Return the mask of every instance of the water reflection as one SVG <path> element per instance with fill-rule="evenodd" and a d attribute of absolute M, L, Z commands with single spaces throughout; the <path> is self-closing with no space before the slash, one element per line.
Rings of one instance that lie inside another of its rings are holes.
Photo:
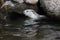
<path fill-rule="evenodd" d="M 38 33 L 36 33 L 38 29 L 39 25 L 37 24 L 40 23 L 35 21 L 35 20 L 29 18 L 23 19 L 25 18 L 19 18 L 18 20 L 12 21 L 11 20 L 7 23 L 9 24 L 3 25 L 6 27 L 4 28 L 5 34 L 16 36 L 25 37 L 32 37 L 36 35 Z"/>
<path fill-rule="evenodd" d="M 1 30 L 0 37 L 1 40 L 57 40 L 57 36 L 59 39 L 60 35 L 60 31 L 58 31 L 58 30 L 60 26 L 59 27 L 58 23 L 56 23 L 50 20 L 45 19 L 41 20 L 42 19 L 38 20 L 34 20 L 29 18 L 21 17 L 16 20 L 11 20 L 9 19 L 8 23 L 4 25 L 1 25 L 0 30 Z M 57 29 L 57 30 L 56 31 L 56 29 Z"/>

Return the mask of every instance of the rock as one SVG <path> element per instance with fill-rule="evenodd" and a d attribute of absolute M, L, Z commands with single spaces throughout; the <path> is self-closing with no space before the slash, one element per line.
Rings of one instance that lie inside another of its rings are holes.
<path fill-rule="evenodd" d="M 14 0 L 11 2 L 12 1 L 7 1 L 3 4 L 1 8 L 3 8 L 4 8 L 6 4 L 8 6 L 7 11 L 10 12 L 16 12 L 21 14 L 21 12 L 22 14 L 24 10 L 27 9 L 32 9 L 36 11 L 37 13 L 38 10 L 36 9 L 38 9 L 36 4 L 34 5 L 23 3 L 18 3 L 20 2 L 18 1 L 22 2 L 21 1 L 23 1 L 24 0 Z M 14 2 L 15 1 L 17 2 Z M 3 10 L 4 10 L 5 9 L 3 9 Z"/>
<path fill-rule="evenodd" d="M 20 14 L 23 13 L 24 10 L 28 9 L 32 9 L 36 11 L 37 12 L 38 11 L 37 8 L 38 10 L 37 5 L 33 5 L 22 3 L 20 4 L 16 3 L 14 8 L 12 7 L 8 9 L 10 11 L 20 13 Z"/>
<path fill-rule="evenodd" d="M 52 16 L 56 17 L 60 17 L 60 0 L 40 0 L 41 6 L 46 9 L 44 10 L 47 10 L 47 13 L 48 15 L 54 17 Z"/>
<path fill-rule="evenodd" d="M 37 0 L 25 0 L 26 3 L 33 4 L 35 4 L 39 1 Z"/>
<path fill-rule="evenodd" d="M 14 5 L 11 1 L 7 1 L 0 7 L 2 8 L 8 5 L 9 6 L 14 7 Z"/>
<path fill-rule="evenodd" d="M 38 9 L 36 4 L 34 5 L 24 3 L 20 3 L 12 1 L 13 2 L 9 1 L 11 2 L 7 1 L 1 6 L 3 7 L 1 7 L 3 12 L 7 11 L 8 12 L 15 12 L 21 14 L 22 14 L 24 10 L 28 9 L 32 9 L 36 11 L 37 13 Z M 5 5 L 7 5 L 8 6 L 6 10 L 4 10 Z M 15 6 L 10 5 L 13 4 Z"/>
<path fill-rule="evenodd" d="M 23 3 L 25 1 L 21 0 L 12 0 L 18 2 L 19 3 Z"/>

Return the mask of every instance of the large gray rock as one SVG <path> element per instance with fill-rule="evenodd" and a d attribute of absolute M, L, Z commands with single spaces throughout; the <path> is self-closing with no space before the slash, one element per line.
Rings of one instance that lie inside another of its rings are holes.
<path fill-rule="evenodd" d="M 21 13 L 25 10 L 28 9 L 32 9 L 36 11 L 37 11 L 37 3 L 35 4 L 30 4 L 23 2 L 22 1 L 24 0 L 19 0 L 21 1 L 17 0 L 10 1 L 12 0 L 8 1 L 7 0 L 4 4 L 3 3 L 1 7 L 4 11 L 5 6 L 9 6 L 7 7 L 7 11 L 14 11 L 20 13 Z M 31 1 L 32 3 L 32 0 Z"/>
<path fill-rule="evenodd" d="M 35 4 L 39 1 L 37 0 L 23 0 L 27 3 L 31 4 Z"/>
<path fill-rule="evenodd" d="M 23 3 L 25 1 L 23 0 L 12 0 L 15 1 L 19 3 Z"/>
<path fill-rule="evenodd" d="M 36 11 L 37 13 L 38 10 L 36 9 L 38 9 L 36 4 L 34 5 L 23 3 L 14 3 L 15 7 L 8 7 L 8 11 L 12 12 L 23 13 L 24 10 L 28 9 L 32 9 Z"/>
<path fill-rule="evenodd" d="M 24 10 L 28 9 L 32 9 L 36 11 L 37 13 L 38 9 L 37 11 L 38 7 L 37 9 L 37 4 L 32 4 L 22 3 L 11 1 L 6 1 L 5 3 L 1 4 L 0 8 L 1 6 L 0 10 L 1 8 L 1 13 L 0 14 L 1 16 L 0 17 L 4 19 L 6 18 L 4 17 L 8 15 L 6 14 L 9 12 L 16 12 L 20 14 L 22 14 Z M 17 1 L 18 1 L 19 0 L 17 0 Z M 3 13 L 3 14 L 2 15 L 2 13 Z"/>
<path fill-rule="evenodd" d="M 40 0 L 41 5 L 44 9 L 45 8 L 46 11 L 47 9 L 47 14 L 51 16 L 60 17 L 60 0 Z"/>
<path fill-rule="evenodd" d="M 15 6 L 14 11 L 19 13 L 23 13 L 24 10 L 28 9 L 32 9 L 36 11 L 37 13 L 37 5 L 34 5 L 22 3 L 23 4 L 15 4 Z M 12 7 L 12 9 L 13 9 L 13 8 Z"/>

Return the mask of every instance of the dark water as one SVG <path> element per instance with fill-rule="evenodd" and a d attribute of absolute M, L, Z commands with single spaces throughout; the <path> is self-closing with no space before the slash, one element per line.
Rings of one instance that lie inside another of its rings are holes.
<path fill-rule="evenodd" d="M 4 21 L 2 25 L 2 21 L 0 22 L 1 23 L 0 25 L 0 40 L 60 40 L 60 22 L 55 20 L 52 20 L 47 18 L 44 19 L 39 19 L 39 20 L 33 20 L 29 18 L 27 18 L 20 15 L 20 16 L 18 15 L 18 17 L 17 17 L 17 14 L 14 17 L 13 16 L 8 16 L 11 17 L 11 19 L 10 18 L 7 19 L 7 23 L 4 24 Z M 19 18 L 18 17 L 19 17 Z M 13 20 L 14 19 L 14 20 Z"/>

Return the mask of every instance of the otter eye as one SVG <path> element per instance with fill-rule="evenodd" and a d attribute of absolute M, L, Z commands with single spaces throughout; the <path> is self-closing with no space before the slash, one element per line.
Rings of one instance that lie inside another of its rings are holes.
<path fill-rule="evenodd" d="M 28 12 L 27 10 L 26 12 Z"/>

